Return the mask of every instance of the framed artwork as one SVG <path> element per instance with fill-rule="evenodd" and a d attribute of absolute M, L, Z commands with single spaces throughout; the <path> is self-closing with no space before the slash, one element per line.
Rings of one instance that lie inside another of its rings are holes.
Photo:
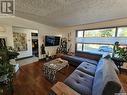
<path fill-rule="evenodd" d="M 18 51 L 27 51 L 27 34 L 26 33 L 14 32 L 13 33 L 14 46 L 14 49 Z"/>

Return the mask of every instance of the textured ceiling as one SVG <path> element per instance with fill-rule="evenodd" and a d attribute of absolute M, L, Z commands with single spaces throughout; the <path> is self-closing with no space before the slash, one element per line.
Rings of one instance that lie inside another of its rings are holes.
<path fill-rule="evenodd" d="M 127 0 L 16 0 L 16 16 L 31 20 L 41 23 L 53 26 L 59 27 L 76 25 L 83 24 L 91 23 L 96 22 L 108 20 L 120 18 L 127 17 Z"/>

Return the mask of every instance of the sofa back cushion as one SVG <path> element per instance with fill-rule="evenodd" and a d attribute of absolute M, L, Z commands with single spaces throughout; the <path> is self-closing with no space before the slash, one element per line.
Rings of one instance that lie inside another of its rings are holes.
<path fill-rule="evenodd" d="M 102 68 L 103 64 L 106 63 L 113 66 L 110 67 L 114 68 L 114 69 L 118 75 L 119 71 L 118 67 L 115 65 L 115 64 L 113 60 L 110 58 L 106 59 L 108 58 L 102 58 L 104 57 L 100 58 L 99 62 L 98 63 L 96 71 L 97 71 Z"/>
<path fill-rule="evenodd" d="M 86 58 L 94 60 L 99 61 L 99 60 L 102 56 L 102 54 L 97 54 L 88 52 L 84 52 L 76 51 L 75 54 L 75 56 L 80 56 L 78 57 Z"/>
<path fill-rule="evenodd" d="M 92 95 L 114 95 L 114 94 L 119 92 L 121 88 L 121 85 L 116 73 L 112 65 L 109 63 L 110 61 L 106 59 L 101 59 L 98 64 L 97 69 L 95 75 L 93 86 L 92 91 Z"/>
<path fill-rule="evenodd" d="M 108 58 L 106 59 L 110 58 L 111 58 L 111 57 L 109 53 L 104 53 L 102 56 L 102 58 Z"/>

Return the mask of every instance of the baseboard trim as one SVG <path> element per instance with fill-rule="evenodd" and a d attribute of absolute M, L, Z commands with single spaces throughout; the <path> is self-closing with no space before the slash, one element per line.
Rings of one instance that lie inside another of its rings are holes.
<path fill-rule="evenodd" d="M 34 56 L 26 56 L 28 57 L 17 58 L 16 61 L 25 59 L 33 57 Z"/>

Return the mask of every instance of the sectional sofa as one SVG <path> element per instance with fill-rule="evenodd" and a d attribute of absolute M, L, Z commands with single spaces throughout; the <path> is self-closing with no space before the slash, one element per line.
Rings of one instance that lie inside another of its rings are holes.
<path fill-rule="evenodd" d="M 62 58 L 69 61 L 69 63 L 75 66 L 79 66 L 81 63 L 85 61 L 85 62 L 89 62 L 95 64 L 96 65 L 102 56 L 102 54 L 97 54 L 89 53 L 85 52 L 85 53 L 80 52 L 76 52 L 75 55 L 63 55 Z"/>
<path fill-rule="evenodd" d="M 118 71 L 118 70 L 114 63 L 109 56 L 110 55 L 100 56 L 100 55 L 98 56 L 100 57 L 94 56 L 98 58 L 96 58 L 96 60 L 85 58 L 80 56 L 80 57 L 76 55 L 77 56 L 64 55 L 63 59 L 67 60 L 74 65 L 78 67 L 73 71 L 73 73 L 66 78 L 64 82 L 64 83 L 77 92 L 82 95 L 115 95 L 117 93 L 124 92 L 124 90 L 119 80 L 117 75 Z"/>

